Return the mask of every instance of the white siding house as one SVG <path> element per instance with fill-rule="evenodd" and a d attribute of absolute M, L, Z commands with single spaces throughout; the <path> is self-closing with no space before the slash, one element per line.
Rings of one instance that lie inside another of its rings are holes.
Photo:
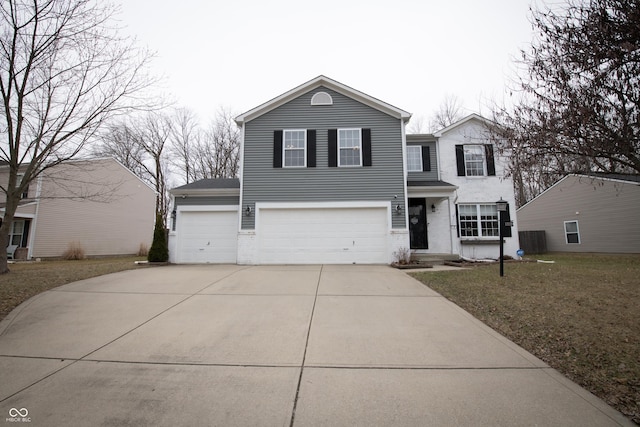
<path fill-rule="evenodd" d="M 136 254 L 142 245 L 150 248 L 155 218 L 155 191 L 112 157 L 100 159 L 81 160 L 64 163 L 47 170 L 32 183 L 24 194 L 13 221 L 10 238 L 11 256 L 15 254 L 15 248 L 26 259 L 60 257 L 72 243 L 80 244 L 87 256 L 127 255 Z M 0 167 L 0 181 L 6 182 L 8 178 L 8 169 Z M 0 200 L 0 211 L 4 210 L 2 204 L 5 200 Z"/>

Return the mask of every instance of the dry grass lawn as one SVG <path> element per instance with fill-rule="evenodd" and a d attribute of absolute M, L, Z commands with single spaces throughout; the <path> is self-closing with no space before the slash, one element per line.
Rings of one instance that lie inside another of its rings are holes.
<path fill-rule="evenodd" d="M 115 272 L 137 268 L 144 268 L 137 265 L 134 262 L 145 258 L 127 257 L 125 258 L 112 258 L 90 259 L 71 261 L 48 261 L 10 264 L 10 273 L 0 276 L 0 321 L 4 318 L 8 313 L 20 304 L 35 295 L 52 288 L 76 281 Z"/>
<path fill-rule="evenodd" d="M 640 424 L 640 255 L 602 255 L 554 254 L 538 257 L 539 259 L 554 260 L 556 264 L 516 262 L 505 262 L 505 277 L 499 278 L 498 265 L 476 267 L 463 271 L 416 273 L 414 276 L 488 325 L 535 355 Z"/>

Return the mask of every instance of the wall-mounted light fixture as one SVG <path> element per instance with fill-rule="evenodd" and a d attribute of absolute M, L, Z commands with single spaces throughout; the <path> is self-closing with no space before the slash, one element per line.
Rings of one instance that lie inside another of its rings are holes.
<path fill-rule="evenodd" d="M 247 216 L 251 216 L 252 210 L 251 206 L 247 206 L 245 210 L 245 215 Z"/>
<path fill-rule="evenodd" d="M 432 212 L 436 212 L 436 208 L 435 204 L 432 204 L 431 206 L 431 210 Z"/>
<path fill-rule="evenodd" d="M 402 211 L 401 205 L 397 204 L 399 205 L 396 205 L 394 209 L 396 214 L 399 215 L 401 214 L 401 209 Z"/>

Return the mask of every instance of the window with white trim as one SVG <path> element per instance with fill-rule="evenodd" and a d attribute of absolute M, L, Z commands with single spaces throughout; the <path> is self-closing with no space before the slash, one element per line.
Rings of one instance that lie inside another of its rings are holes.
<path fill-rule="evenodd" d="M 580 244 L 580 239 L 578 221 L 564 221 L 564 225 L 566 241 L 567 244 Z"/>
<path fill-rule="evenodd" d="M 407 148 L 407 168 L 408 172 L 422 172 L 423 170 L 422 147 L 419 145 L 408 145 Z"/>
<path fill-rule="evenodd" d="M 25 222 L 24 220 L 14 220 L 11 225 L 9 235 L 8 237 L 9 245 L 14 245 L 21 246 L 23 237 Z"/>
<path fill-rule="evenodd" d="M 283 130 L 283 167 L 306 167 L 306 130 Z"/>
<path fill-rule="evenodd" d="M 338 129 L 338 166 L 362 166 L 362 146 L 361 129 Z"/>
<path fill-rule="evenodd" d="M 21 194 L 21 199 L 25 199 L 28 198 L 29 192 L 29 186 L 28 184 Z M 24 174 L 18 174 L 17 179 L 17 185 L 19 186 L 21 183 L 24 176 Z"/>
<path fill-rule="evenodd" d="M 495 204 L 460 204 L 458 207 L 458 214 L 460 237 L 465 238 L 499 237 L 499 218 L 497 208 Z"/>
<path fill-rule="evenodd" d="M 313 96 L 311 100 L 311 104 L 312 106 L 321 105 L 332 105 L 333 101 L 331 95 L 326 92 L 318 92 L 313 95 Z"/>
<path fill-rule="evenodd" d="M 466 176 L 486 176 L 485 163 L 485 149 L 483 145 L 464 145 L 464 156 L 465 170 Z"/>

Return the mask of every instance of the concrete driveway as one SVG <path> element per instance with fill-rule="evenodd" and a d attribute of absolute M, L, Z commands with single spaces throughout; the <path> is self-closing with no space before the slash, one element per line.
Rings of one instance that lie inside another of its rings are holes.
<path fill-rule="evenodd" d="M 13 426 L 28 420 L 32 426 L 112 426 L 235 425 L 294 426 L 341 425 L 347 426 L 490 425 L 587 426 L 632 425 L 626 418 L 481 322 L 400 271 L 381 266 L 170 266 L 124 272 L 73 283 L 37 296 L 16 309 L 0 325 L 0 421 Z"/>

